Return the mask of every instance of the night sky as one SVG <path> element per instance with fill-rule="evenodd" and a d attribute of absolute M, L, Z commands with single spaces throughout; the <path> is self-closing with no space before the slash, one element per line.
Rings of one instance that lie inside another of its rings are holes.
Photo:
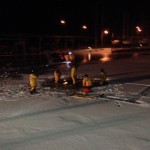
<path fill-rule="evenodd" d="M 78 35 L 84 32 L 81 27 L 83 24 L 87 25 L 88 29 L 85 34 L 89 35 L 93 35 L 95 31 L 95 28 L 97 28 L 98 33 L 102 27 L 110 29 L 117 34 L 121 34 L 123 26 L 123 21 L 126 17 L 126 21 L 131 31 L 137 25 L 142 25 L 145 31 L 149 32 L 150 18 L 149 7 L 148 2 L 144 1 L 139 2 L 134 0 L 114 0 L 106 1 L 108 0 L 100 1 L 92 1 L 88 0 L 84 1 L 70 0 L 69 2 L 64 0 L 54 0 L 56 1 L 48 0 L 4 0 L 0 2 L 0 33 L 27 33 L 25 34 L 32 33 L 37 34 L 60 35 L 65 32 L 69 35 Z M 63 18 L 67 21 L 65 27 L 61 25 L 59 21 Z"/>

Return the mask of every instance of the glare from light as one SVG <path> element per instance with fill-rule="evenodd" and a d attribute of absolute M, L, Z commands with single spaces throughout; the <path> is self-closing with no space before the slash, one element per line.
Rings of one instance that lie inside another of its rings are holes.
<path fill-rule="evenodd" d="M 92 49 L 93 48 L 89 46 L 88 49 Z"/>
<path fill-rule="evenodd" d="M 110 32 L 108 30 L 104 30 L 104 34 L 108 34 Z"/>
<path fill-rule="evenodd" d="M 82 26 L 83 29 L 87 29 L 87 26 L 85 25 Z"/>
<path fill-rule="evenodd" d="M 111 51 L 106 51 L 108 52 L 103 53 L 103 55 L 101 59 L 99 60 L 102 62 L 107 62 L 111 60 Z"/>
<path fill-rule="evenodd" d="M 67 60 L 66 64 L 69 69 L 70 67 L 70 63 L 72 62 L 68 61 Z"/>
<path fill-rule="evenodd" d="M 106 56 L 100 59 L 102 62 L 107 62 L 111 60 L 112 59 L 108 56 Z"/>
<path fill-rule="evenodd" d="M 91 55 L 92 54 L 88 53 L 88 58 L 89 62 L 91 59 Z"/>
<path fill-rule="evenodd" d="M 66 24 L 65 20 L 61 20 L 60 23 L 62 24 Z"/>
<path fill-rule="evenodd" d="M 137 32 L 142 32 L 141 28 L 138 26 L 136 26 Z"/>
<path fill-rule="evenodd" d="M 88 62 L 88 59 L 87 54 L 83 56 L 83 58 L 82 62 L 84 62 L 84 63 Z"/>

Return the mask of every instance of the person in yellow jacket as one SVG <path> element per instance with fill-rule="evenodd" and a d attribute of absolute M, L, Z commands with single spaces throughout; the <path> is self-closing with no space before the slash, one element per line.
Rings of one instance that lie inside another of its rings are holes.
<path fill-rule="evenodd" d="M 89 76 L 87 75 L 89 74 L 85 74 L 83 80 L 82 79 L 83 92 L 86 93 L 91 92 L 91 87 L 93 86 L 93 82 L 91 77 Z"/>
<path fill-rule="evenodd" d="M 54 80 L 55 84 L 58 84 L 60 81 L 61 73 L 57 68 L 54 72 Z"/>
<path fill-rule="evenodd" d="M 35 74 L 33 70 L 30 75 L 29 73 L 29 77 L 30 91 L 31 95 L 32 94 L 36 93 L 37 79 L 37 76 Z"/>
<path fill-rule="evenodd" d="M 77 70 L 74 64 L 71 69 L 71 74 L 72 84 L 75 85 L 76 85 L 77 81 Z"/>

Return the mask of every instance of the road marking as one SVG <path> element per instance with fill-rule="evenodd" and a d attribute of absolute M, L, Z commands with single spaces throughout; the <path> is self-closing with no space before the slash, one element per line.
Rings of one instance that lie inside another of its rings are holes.
<path fill-rule="evenodd" d="M 124 83 L 127 84 L 138 85 L 142 86 L 146 86 L 150 87 L 150 85 L 146 84 L 142 84 L 134 83 Z"/>

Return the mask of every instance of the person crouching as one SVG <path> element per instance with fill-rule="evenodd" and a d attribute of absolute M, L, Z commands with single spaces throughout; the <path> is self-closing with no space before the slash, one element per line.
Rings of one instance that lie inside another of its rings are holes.
<path fill-rule="evenodd" d="M 91 92 L 91 88 L 93 85 L 92 78 L 90 77 L 86 74 L 85 74 L 83 79 L 82 82 L 83 90 L 82 91 L 83 93 L 87 93 Z"/>

